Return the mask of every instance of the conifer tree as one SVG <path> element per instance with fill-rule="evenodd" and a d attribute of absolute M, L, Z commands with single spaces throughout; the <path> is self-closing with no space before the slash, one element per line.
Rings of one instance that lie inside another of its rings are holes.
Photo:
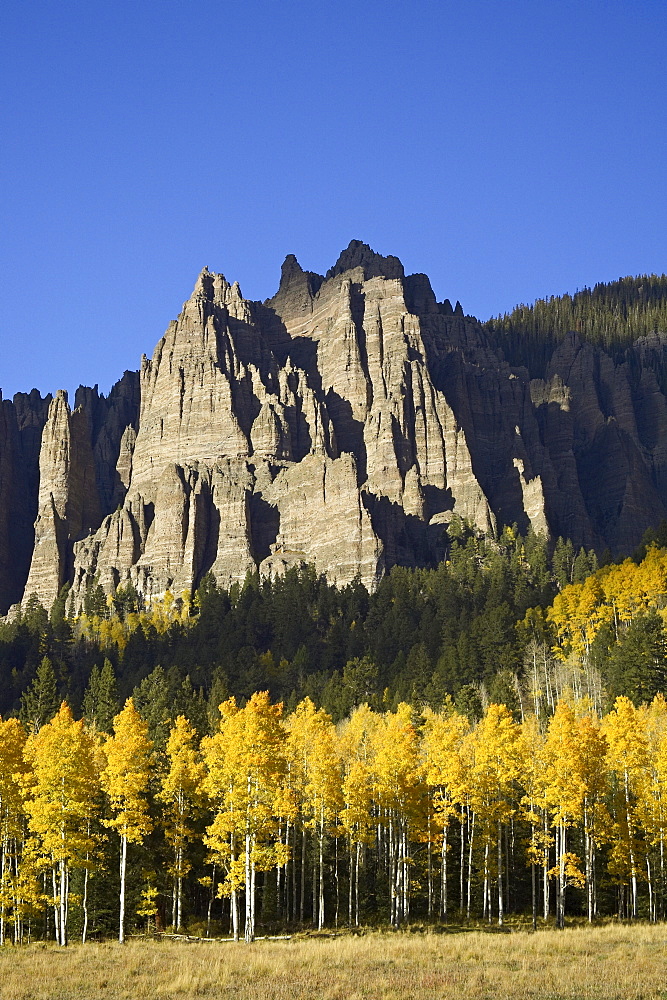
<path fill-rule="evenodd" d="M 37 669 L 36 677 L 21 699 L 21 705 L 19 716 L 29 733 L 37 733 L 41 727 L 52 719 L 58 710 L 57 682 L 51 661 L 46 655 L 41 661 Z"/>
<path fill-rule="evenodd" d="M 118 709 L 115 674 L 111 661 L 105 657 L 101 671 L 97 664 L 93 666 L 87 688 L 84 694 L 83 705 L 83 714 L 89 726 L 94 726 L 98 732 L 110 733 L 113 721 Z"/>

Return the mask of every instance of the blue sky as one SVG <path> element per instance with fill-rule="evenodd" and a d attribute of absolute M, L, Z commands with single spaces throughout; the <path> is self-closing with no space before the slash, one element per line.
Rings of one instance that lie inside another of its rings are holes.
<path fill-rule="evenodd" d="M 301 0 L 189 3 L 170 0 L 9 1 L 0 15 L 0 382 L 5 396 L 36 386 L 43 392 L 97 383 L 103 391 L 152 349 L 205 265 L 239 281 L 246 297 L 264 299 L 276 290 L 281 262 L 292 251 L 306 268 L 324 271 L 353 237 L 401 258 L 407 270 L 428 272 L 438 298 L 460 299 L 466 311 L 484 318 L 526 301 L 624 275 L 667 271 L 666 3 L 589 0 L 337 1 Z"/>

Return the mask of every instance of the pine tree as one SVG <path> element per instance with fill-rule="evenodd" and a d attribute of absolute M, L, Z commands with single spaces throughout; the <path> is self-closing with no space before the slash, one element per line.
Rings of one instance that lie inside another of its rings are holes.
<path fill-rule="evenodd" d="M 95 727 L 98 732 L 110 733 L 113 721 L 118 709 L 115 674 L 111 661 L 105 657 L 101 671 L 96 663 L 93 667 L 83 701 L 83 713 L 88 725 Z"/>
<path fill-rule="evenodd" d="M 51 661 L 48 657 L 43 657 L 37 670 L 37 674 L 32 684 L 22 697 L 19 716 L 28 732 L 37 733 L 39 729 L 53 718 L 58 710 L 58 700 L 56 679 Z"/>

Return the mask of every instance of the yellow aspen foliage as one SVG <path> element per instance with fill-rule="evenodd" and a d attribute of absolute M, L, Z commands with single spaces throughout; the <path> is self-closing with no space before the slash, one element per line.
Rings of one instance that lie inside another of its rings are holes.
<path fill-rule="evenodd" d="M 441 862 L 441 882 L 440 905 L 441 915 L 446 919 L 448 911 L 448 835 L 450 823 L 453 818 L 460 819 L 461 815 L 459 808 L 465 796 L 466 772 L 466 762 L 464 752 L 465 737 L 470 729 L 468 719 L 456 711 L 449 704 L 443 712 L 436 713 L 429 709 L 424 712 L 425 723 L 423 729 L 422 753 L 424 758 L 426 781 L 429 787 L 435 825 L 440 830 Z"/>
<path fill-rule="evenodd" d="M 363 849 L 373 842 L 375 833 L 374 798 L 375 777 L 373 770 L 373 737 L 381 718 L 365 703 L 356 708 L 339 733 L 339 744 L 343 774 L 342 791 L 344 804 L 339 819 L 349 844 L 348 921 L 349 925 L 360 923 L 359 903 L 359 880 Z"/>
<path fill-rule="evenodd" d="M 98 809 L 99 782 L 94 743 L 81 720 L 75 722 L 68 705 L 64 701 L 57 715 L 26 741 L 24 755 L 31 768 L 30 796 L 25 805 L 31 831 L 38 841 L 41 853 L 49 859 L 52 869 L 53 901 L 57 939 L 61 945 L 67 944 L 67 926 L 69 902 L 69 881 L 72 868 L 83 868 L 94 844 L 89 823 Z"/>
<path fill-rule="evenodd" d="M 302 812 L 307 826 L 316 832 L 319 858 L 318 926 L 320 930 L 324 926 L 325 912 L 324 877 L 324 839 L 328 829 L 342 807 L 340 759 L 335 728 L 329 715 L 322 709 L 316 709 L 312 701 L 307 697 L 298 706 L 288 721 L 287 753 L 292 764 L 303 794 Z"/>
<path fill-rule="evenodd" d="M 203 798 L 202 786 L 205 770 L 200 754 L 196 746 L 196 732 L 184 716 L 179 716 L 171 730 L 166 747 L 167 769 L 163 776 L 157 797 L 165 806 L 164 826 L 166 838 L 173 851 L 171 870 L 174 882 L 172 923 L 176 931 L 181 926 L 182 910 L 182 881 L 192 867 L 187 856 L 187 848 L 194 835 L 193 820 L 202 812 Z"/>
<path fill-rule="evenodd" d="M 5 943 L 7 923 L 11 916 L 16 927 L 16 911 L 20 896 L 17 885 L 17 875 L 20 847 L 23 840 L 25 821 L 23 790 L 27 767 L 23 753 L 27 734 L 18 719 L 0 720 L 0 945 Z"/>
<path fill-rule="evenodd" d="M 375 794 L 382 824 L 386 831 L 389 859 L 390 921 L 394 926 L 408 920 L 410 903 L 411 834 L 423 828 L 425 816 L 419 735 L 413 719 L 413 710 L 407 703 L 401 703 L 395 713 L 386 713 L 374 734 L 374 756 Z"/>
<path fill-rule="evenodd" d="M 484 880 L 489 917 L 491 913 L 490 883 L 492 870 L 491 861 L 491 847 L 496 844 L 496 873 L 498 896 L 498 923 L 502 926 L 504 919 L 504 904 L 502 880 L 502 835 L 503 827 L 515 812 L 517 796 L 516 783 L 520 775 L 524 752 L 521 728 L 514 720 L 510 711 L 503 705 L 491 704 L 471 735 L 473 762 L 469 776 L 470 796 L 471 805 L 479 819 L 485 848 Z"/>
<path fill-rule="evenodd" d="M 285 861 L 285 846 L 275 841 L 278 828 L 275 807 L 285 769 L 284 748 L 284 731 L 281 724 L 282 704 L 272 705 L 267 692 L 253 694 L 243 710 L 238 708 L 233 697 L 220 706 L 221 717 L 219 733 L 202 741 L 202 750 L 207 769 L 206 790 L 216 809 L 214 821 L 207 829 L 205 842 L 227 875 L 221 891 L 231 896 L 234 933 L 238 938 L 238 889 L 246 887 L 245 938 L 249 941 L 254 940 L 256 916 L 255 897 L 255 876 L 257 871 L 268 870 Z"/>
<path fill-rule="evenodd" d="M 636 814 L 637 802 L 641 795 L 643 784 L 647 777 L 648 744 L 645 723 L 645 714 L 637 710 L 627 697 L 618 697 L 615 702 L 614 709 L 603 719 L 603 731 L 607 741 L 606 767 L 612 783 L 614 821 L 610 871 L 616 875 L 622 885 L 629 881 L 631 885 L 631 897 L 632 915 L 637 916 L 637 883 L 641 867 L 644 844 L 639 835 L 639 822 Z"/>
<path fill-rule="evenodd" d="M 106 762 L 102 775 L 102 783 L 109 800 L 113 816 L 104 823 L 117 832 L 120 838 L 120 891 L 119 942 L 123 942 L 125 938 L 125 893 L 128 843 L 141 843 L 152 828 L 147 797 L 151 773 L 153 743 L 148 737 L 148 727 L 135 708 L 132 699 L 128 699 L 122 711 L 113 720 L 113 735 L 103 744 Z"/>

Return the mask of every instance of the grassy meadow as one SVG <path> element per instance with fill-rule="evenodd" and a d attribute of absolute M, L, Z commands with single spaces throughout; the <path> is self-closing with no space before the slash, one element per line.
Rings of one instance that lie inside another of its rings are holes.
<path fill-rule="evenodd" d="M 210 942 L 132 940 L 123 946 L 111 942 L 58 949 L 55 945 L 35 944 L 20 948 L 6 947 L 0 951 L 0 1000 L 99 1000 L 158 1000 L 230 997 L 234 1000 L 290 1000 L 305 998 L 321 1000 L 392 1000 L 449 998 L 453 1000 L 587 998 L 594 1000 L 665 1000 L 667 996 L 667 925 L 607 925 L 603 927 L 498 933 L 479 931 L 432 933 L 376 933 L 257 941 L 254 945 Z"/>

